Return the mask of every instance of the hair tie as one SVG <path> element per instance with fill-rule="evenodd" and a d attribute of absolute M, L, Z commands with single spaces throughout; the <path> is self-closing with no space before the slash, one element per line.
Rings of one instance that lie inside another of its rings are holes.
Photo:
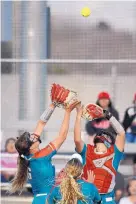
<path fill-rule="evenodd" d="M 32 159 L 30 158 L 32 157 L 28 158 L 22 154 L 21 153 L 20 157 L 28 161 Z"/>
<path fill-rule="evenodd" d="M 26 159 L 24 155 L 22 154 L 19 156 L 24 159 Z"/>

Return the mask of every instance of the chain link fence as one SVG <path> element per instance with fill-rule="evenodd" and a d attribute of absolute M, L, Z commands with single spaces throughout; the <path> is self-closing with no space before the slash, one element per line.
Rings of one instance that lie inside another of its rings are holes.
<path fill-rule="evenodd" d="M 5 151 L 5 141 L 11 137 L 15 138 L 25 130 L 32 132 L 40 115 L 50 102 L 50 88 L 52 83 L 59 83 L 78 92 L 83 104 L 92 103 L 96 102 L 98 93 L 102 91 L 106 91 L 110 93 L 114 105 L 119 112 L 121 122 L 123 118 L 125 109 L 132 105 L 133 96 L 136 91 L 136 25 L 135 21 L 136 17 L 136 1 L 131 1 L 117 2 L 107 1 L 103 2 L 99 1 L 68 1 L 3 1 L 2 4 L 2 21 L 1 50 L 2 64 L 1 91 L 2 95 L 1 104 L 2 115 L 1 146 L 2 151 Z M 42 136 L 43 146 L 55 138 L 58 133 L 63 117 L 64 111 L 58 108 L 54 113 L 47 126 Z M 71 117 L 70 128 L 67 140 L 62 147 L 59 153 L 64 154 L 70 154 L 74 152 L 73 129 L 75 118 L 75 112 L 73 112 Z M 132 160 L 126 165 L 122 163 L 120 171 L 127 175 L 133 174 Z M 90 7 L 92 13 L 88 18 L 84 18 L 79 14 L 84 5 Z M 85 130 L 85 121 L 82 121 L 82 136 L 84 140 L 88 140 Z M 54 161 L 57 167 L 62 168 L 63 162 Z M 127 146 L 126 149 L 134 149 L 136 148 Z M 11 203 L 5 199 L 2 203 Z"/>

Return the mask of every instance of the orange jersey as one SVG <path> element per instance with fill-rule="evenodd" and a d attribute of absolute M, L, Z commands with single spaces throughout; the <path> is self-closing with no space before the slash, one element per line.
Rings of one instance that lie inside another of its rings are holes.
<path fill-rule="evenodd" d="M 87 171 L 90 170 L 94 172 L 95 178 L 94 183 L 98 189 L 100 194 L 105 194 L 113 191 L 115 184 L 115 177 L 118 166 L 120 161 L 122 157 L 122 152 L 119 152 L 119 151 L 115 145 L 114 145 L 107 149 L 107 153 L 103 154 L 99 154 L 95 153 L 94 148 L 95 147 L 91 145 L 87 145 L 86 150 L 86 163 L 84 167 L 84 171 L 83 176 L 86 180 L 87 178 Z M 120 157 L 117 158 L 117 155 L 118 156 Z M 116 156 L 115 155 L 116 153 Z"/>

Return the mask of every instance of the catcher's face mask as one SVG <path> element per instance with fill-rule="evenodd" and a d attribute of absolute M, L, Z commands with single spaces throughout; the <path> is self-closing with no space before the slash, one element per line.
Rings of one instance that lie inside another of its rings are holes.
<path fill-rule="evenodd" d="M 94 144 L 96 145 L 98 143 L 104 143 L 107 148 L 111 147 L 111 144 L 112 146 L 115 142 L 114 138 L 110 133 L 103 131 L 102 131 L 96 135 L 94 139 Z"/>
<path fill-rule="evenodd" d="M 15 143 L 15 147 L 19 154 L 28 155 L 29 153 L 30 148 L 32 145 L 33 144 L 38 141 L 40 144 L 41 142 L 41 140 L 33 134 L 32 135 L 28 132 L 23 133 L 18 139 L 17 137 L 17 141 Z"/>

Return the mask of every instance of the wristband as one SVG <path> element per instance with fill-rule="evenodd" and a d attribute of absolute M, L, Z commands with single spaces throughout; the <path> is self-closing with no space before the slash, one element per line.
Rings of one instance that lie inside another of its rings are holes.
<path fill-rule="evenodd" d="M 55 106 L 51 104 L 49 107 L 49 108 L 46 109 L 40 117 L 40 120 L 44 122 L 47 122 L 51 116 L 55 109 Z"/>
<path fill-rule="evenodd" d="M 106 120 L 107 118 L 109 121 L 112 116 L 112 113 L 111 113 L 107 110 L 103 110 Z"/>
<path fill-rule="evenodd" d="M 122 134 L 120 133 L 124 132 L 124 128 L 122 126 L 113 115 L 109 120 L 112 126 L 117 134 Z"/>

